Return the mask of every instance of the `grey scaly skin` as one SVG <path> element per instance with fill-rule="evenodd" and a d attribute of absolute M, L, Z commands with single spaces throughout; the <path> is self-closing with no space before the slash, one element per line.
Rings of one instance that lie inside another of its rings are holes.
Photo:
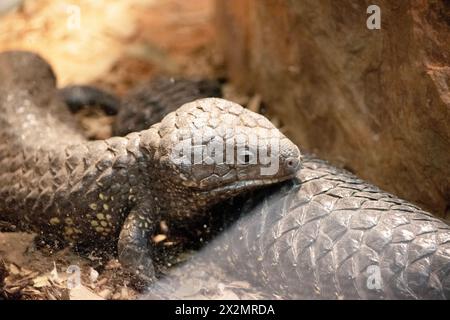
<path fill-rule="evenodd" d="M 154 276 L 151 247 L 149 239 L 157 223 L 163 219 L 178 224 L 187 224 L 205 215 L 210 207 L 217 203 L 253 189 L 293 178 L 300 165 L 299 149 L 284 136 L 265 118 L 223 99 L 202 99 L 184 105 L 147 130 L 131 133 L 124 137 L 114 137 L 106 140 L 86 141 L 57 92 L 55 77 L 49 65 L 36 54 L 15 51 L 0 54 L 0 220 L 15 223 L 21 230 L 32 230 L 52 239 L 75 246 L 92 247 L 110 246 L 117 241 L 119 259 L 126 268 L 135 271 L 143 280 L 151 280 Z M 254 164 L 234 162 L 230 164 L 221 164 L 202 157 L 200 162 L 188 165 L 184 162 L 177 162 L 173 155 L 179 143 L 195 143 L 194 148 L 208 148 L 213 138 L 222 139 L 231 150 L 237 149 L 234 133 L 248 136 L 256 133 L 260 145 L 268 144 L 271 138 L 280 142 L 279 169 L 271 175 L 261 175 L 261 169 L 267 166 L 259 162 Z M 196 142 L 191 138 L 198 134 L 205 138 Z M 228 128 L 234 128 L 231 134 Z"/>
<path fill-rule="evenodd" d="M 237 297 L 247 299 L 263 298 L 270 299 L 450 299 L 450 226 L 406 201 L 393 196 L 341 169 L 335 168 L 323 161 L 307 155 L 302 161 L 303 167 L 297 174 L 297 179 L 275 186 L 256 191 L 251 197 L 245 196 L 240 201 L 216 207 L 212 216 L 219 217 L 241 216 L 234 225 L 224 232 L 189 262 L 170 271 L 168 275 L 150 288 L 146 298 L 224 298 Z M 133 108 L 127 111 L 129 120 L 124 130 L 133 130 L 133 117 L 139 123 L 142 114 L 152 114 L 144 108 L 153 108 L 142 100 L 141 108 Z M 181 96 L 184 91 L 182 87 L 177 87 Z M 164 96 L 164 89 L 157 95 Z M 153 87 L 149 92 L 158 91 Z M 160 121 L 155 116 L 152 121 Z"/>
<path fill-rule="evenodd" d="M 323 161 L 304 155 L 298 177 L 281 185 L 258 191 L 238 205 L 220 208 L 218 212 L 231 210 L 241 215 L 240 219 L 186 264 L 170 271 L 165 278 L 151 286 L 145 299 L 197 299 L 229 297 L 230 293 L 242 299 L 264 298 L 269 299 L 450 299 L 450 226 L 414 205 L 372 186 L 344 170 L 335 168 Z"/>
<path fill-rule="evenodd" d="M 201 252 L 192 261 L 170 271 L 166 278 L 153 285 L 145 298 L 228 298 L 237 296 L 244 299 L 266 298 L 275 299 L 450 299 L 450 229 L 448 225 L 417 207 L 377 188 L 345 171 L 331 166 L 323 161 L 308 156 L 303 159 L 303 168 L 297 175 L 297 180 L 258 191 L 251 197 L 245 196 L 243 200 L 217 207 L 211 217 L 243 216 L 235 224 Z M 158 112 L 153 112 L 154 105 L 145 103 L 148 99 L 143 99 L 132 108 L 118 111 L 127 113 L 127 125 L 120 130 L 133 130 L 133 123 L 139 123 L 145 114 L 153 114 L 151 120 L 157 122 L 164 114 L 164 108 L 158 108 Z M 154 82 L 149 84 L 149 91 L 163 98 L 168 87 L 160 86 L 159 92 Z M 171 92 L 178 90 L 178 97 L 188 90 L 180 86 L 172 86 Z M 139 101 L 139 96 L 127 98 L 131 101 Z M 220 228 L 222 220 L 214 224 Z M 117 122 L 115 127 L 120 127 L 122 122 Z"/>
<path fill-rule="evenodd" d="M 213 97 L 221 97 L 221 88 L 219 83 L 213 80 L 193 79 L 189 79 L 174 77 L 160 76 L 139 85 L 128 93 L 123 99 L 118 109 L 117 118 L 113 125 L 113 134 L 118 135 L 124 135 L 130 132 L 142 130 L 158 122 L 167 114 L 175 110 L 183 104 L 202 98 Z M 139 117 L 134 116 L 139 113 Z"/>
<path fill-rule="evenodd" d="M 100 107 L 109 115 L 113 115 L 117 114 L 116 120 L 113 125 L 113 134 L 119 136 L 125 135 L 131 132 L 145 130 L 162 119 L 167 114 L 174 111 L 182 105 L 189 102 L 202 98 L 213 97 L 221 97 L 221 87 L 218 81 L 213 80 L 195 79 L 187 79 L 179 77 L 160 76 L 142 83 L 132 89 L 122 100 L 103 90 L 87 85 L 73 85 L 65 87 L 59 90 L 59 94 L 69 107 L 72 112 L 76 113 L 83 107 L 87 107 L 95 105 Z M 135 116 L 139 113 L 139 117 Z"/>

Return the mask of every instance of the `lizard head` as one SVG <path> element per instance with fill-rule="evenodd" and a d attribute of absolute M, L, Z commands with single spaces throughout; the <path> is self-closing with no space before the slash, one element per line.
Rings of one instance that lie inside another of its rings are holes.
<path fill-rule="evenodd" d="M 170 190 L 181 190 L 185 195 L 187 190 L 192 198 L 204 197 L 212 200 L 225 199 L 255 188 L 283 181 L 294 177 L 300 166 L 300 150 L 272 124 L 268 119 L 237 104 L 223 99 L 213 98 L 206 98 L 185 104 L 175 111 L 169 114 L 158 124 L 154 128 L 158 131 L 159 141 L 156 152 L 158 160 L 166 174 L 165 179 L 171 184 Z"/>

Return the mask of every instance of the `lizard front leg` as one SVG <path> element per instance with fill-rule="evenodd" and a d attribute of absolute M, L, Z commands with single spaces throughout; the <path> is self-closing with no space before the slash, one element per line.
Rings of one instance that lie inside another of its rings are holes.
<path fill-rule="evenodd" d="M 149 240 L 154 230 L 156 221 L 152 219 L 151 205 L 145 202 L 134 209 L 130 212 L 121 230 L 118 243 L 118 254 L 119 260 L 123 267 L 132 274 L 137 276 L 138 282 L 152 282 L 155 278 L 155 271 L 152 256 L 153 249 L 150 244 Z"/>

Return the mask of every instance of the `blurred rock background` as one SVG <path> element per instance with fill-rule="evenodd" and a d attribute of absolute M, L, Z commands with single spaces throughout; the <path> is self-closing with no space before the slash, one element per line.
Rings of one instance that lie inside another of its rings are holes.
<path fill-rule="evenodd" d="M 450 2 L 445 0 L 354 1 L 310 0 L 217 0 L 217 28 L 229 76 L 235 85 L 245 91 L 260 93 L 271 114 L 280 119 L 289 136 L 305 149 L 352 171 L 361 177 L 392 193 L 416 203 L 439 216 L 450 219 Z M 367 6 L 377 4 L 381 10 L 381 30 L 369 30 L 366 26 Z"/>

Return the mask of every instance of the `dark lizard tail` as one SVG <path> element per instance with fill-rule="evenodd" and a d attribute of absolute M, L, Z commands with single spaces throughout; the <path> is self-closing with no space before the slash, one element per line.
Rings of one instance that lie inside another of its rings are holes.
<path fill-rule="evenodd" d="M 120 99 L 116 97 L 112 94 L 100 89 L 93 87 L 85 85 L 74 85 L 65 87 L 59 90 L 59 94 L 66 103 L 73 114 L 77 112 L 82 108 L 88 106 L 97 106 L 101 107 L 104 112 L 108 115 L 115 115 L 118 113 L 120 106 Z"/>

